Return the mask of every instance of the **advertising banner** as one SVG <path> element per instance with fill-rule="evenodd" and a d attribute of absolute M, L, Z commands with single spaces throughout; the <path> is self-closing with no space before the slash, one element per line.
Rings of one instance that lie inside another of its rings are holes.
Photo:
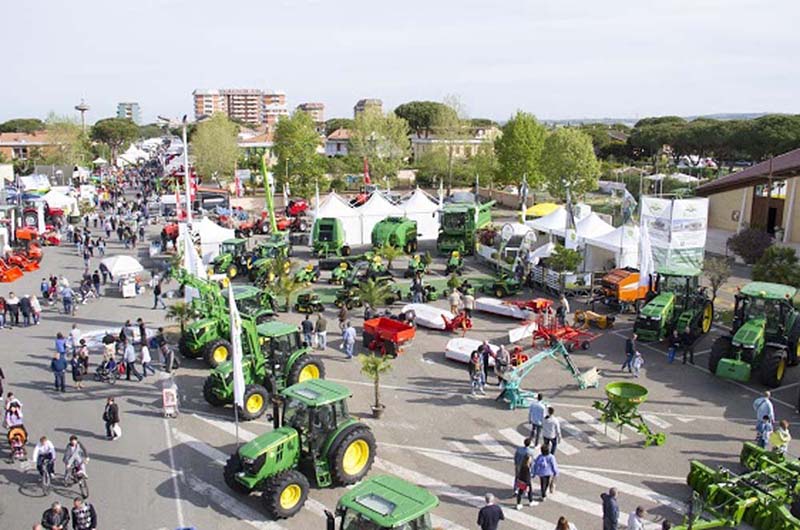
<path fill-rule="evenodd" d="M 654 270 L 667 269 L 699 272 L 702 270 L 707 232 L 708 198 L 668 199 L 653 197 L 642 197 L 641 231 L 649 238 L 650 256 Z"/>

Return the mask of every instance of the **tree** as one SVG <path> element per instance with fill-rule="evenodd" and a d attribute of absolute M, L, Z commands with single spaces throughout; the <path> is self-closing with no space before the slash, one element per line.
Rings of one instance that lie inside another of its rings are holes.
<path fill-rule="evenodd" d="M 146 124 L 138 127 L 139 131 L 139 137 L 144 139 L 160 137 L 164 135 L 164 127 L 158 124 Z"/>
<path fill-rule="evenodd" d="M 131 120 L 126 118 L 106 118 L 95 123 L 91 130 L 91 136 L 92 140 L 105 144 L 111 149 L 111 164 L 115 163 L 119 153 L 127 148 L 132 142 L 138 138 L 139 132 L 138 126 Z"/>
<path fill-rule="evenodd" d="M 412 101 L 400 105 L 394 110 L 395 115 L 406 120 L 410 128 L 417 136 L 426 137 L 433 132 L 438 122 L 442 120 L 452 119 L 455 111 L 447 103 L 443 103 L 432 101 Z"/>
<path fill-rule="evenodd" d="M 385 282 L 377 282 L 374 278 L 370 278 L 365 281 L 360 283 L 357 289 L 358 294 L 361 300 L 375 309 L 386 306 L 388 301 L 392 296 L 392 290 L 391 285 Z"/>
<path fill-rule="evenodd" d="M 45 130 L 46 127 L 44 122 L 37 118 L 18 118 L 9 120 L 0 124 L 0 132 L 32 133 L 38 131 Z"/>
<path fill-rule="evenodd" d="M 309 114 L 303 111 L 296 111 L 289 117 L 279 120 L 275 133 L 274 150 L 278 158 L 278 162 L 274 168 L 276 175 L 279 189 L 286 180 L 287 172 L 289 176 L 289 184 L 294 194 L 310 197 L 314 189 L 314 180 L 322 176 L 326 168 L 326 163 L 324 157 L 318 153 L 317 149 L 320 145 L 320 137 L 315 128 L 315 124 Z"/>
<path fill-rule="evenodd" d="M 431 149 L 423 152 L 415 161 L 414 166 L 417 171 L 416 178 L 416 182 L 419 186 L 426 187 L 436 187 L 439 178 L 443 178 L 447 174 L 448 168 L 448 160 L 447 153 L 441 149 Z"/>
<path fill-rule="evenodd" d="M 227 181 L 226 177 L 232 177 L 240 152 L 237 140 L 238 126 L 229 120 L 224 114 L 216 113 L 209 119 L 198 124 L 191 142 L 192 151 L 197 171 L 201 176 L 216 177 L 221 181 Z"/>
<path fill-rule="evenodd" d="M 499 184 L 519 183 L 525 175 L 529 186 L 533 189 L 540 187 L 543 182 L 540 163 L 547 131 L 532 114 L 519 111 L 502 128 L 502 136 L 495 140 L 495 149 L 498 165 L 497 180 Z"/>
<path fill-rule="evenodd" d="M 731 274 L 731 267 L 728 259 L 720 257 L 712 257 L 706 259 L 704 265 L 704 274 L 708 280 L 711 286 L 712 295 L 711 302 L 714 302 L 719 289 L 727 280 Z"/>
<path fill-rule="evenodd" d="M 332 118 L 325 121 L 325 135 L 328 136 L 338 129 L 352 129 L 354 123 L 354 119 L 344 118 Z"/>
<path fill-rule="evenodd" d="M 352 156 L 351 160 L 356 160 L 360 165 L 365 157 L 368 161 L 371 174 L 375 178 L 394 176 L 401 167 L 408 154 L 410 145 L 407 122 L 392 113 L 385 115 L 376 109 L 370 109 L 359 114 L 354 123 L 349 142 L 349 152 Z M 361 167 L 350 167 L 354 171 L 358 171 Z"/>
<path fill-rule="evenodd" d="M 387 262 L 387 269 L 392 270 L 392 265 L 394 260 L 403 255 L 403 251 L 401 248 L 391 245 L 387 244 L 383 244 L 376 250 L 376 254 L 380 257 Z"/>
<path fill-rule="evenodd" d="M 168 307 L 166 314 L 166 318 L 169 320 L 175 320 L 179 322 L 181 332 L 183 332 L 186 324 L 189 320 L 197 316 L 195 312 L 192 310 L 191 305 L 182 301 L 178 301 Z"/>
<path fill-rule="evenodd" d="M 548 268 L 549 268 L 556 272 L 571 272 L 575 271 L 583 259 L 583 257 L 581 253 L 573 249 L 568 249 L 561 245 L 556 245 L 551 255 L 546 259 Z"/>
<path fill-rule="evenodd" d="M 449 110 L 441 110 L 436 113 L 433 125 L 434 132 L 438 140 L 442 141 L 446 151 L 448 163 L 447 194 L 450 195 L 453 185 L 453 177 L 456 149 L 461 145 L 463 140 L 469 137 L 470 130 L 466 122 L 466 111 L 458 96 L 450 95 L 445 98 L 443 105 Z"/>
<path fill-rule="evenodd" d="M 752 273 L 753 280 L 758 281 L 776 282 L 796 287 L 800 287 L 800 272 L 798 272 L 798 266 L 800 262 L 794 248 L 775 245 L 768 248 L 753 266 Z"/>
<path fill-rule="evenodd" d="M 53 145 L 44 149 L 40 152 L 43 163 L 47 164 L 72 166 L 78 164 L 84 164 L 89 162 L 89 152 L 87 139 L 77 121 L 69 117 L 56 115 L 52 113 L 47 117 L 46 126 L 48 141 Z"/>
<path fill-rule="evenodd" d="M 600 165 L 595 155 L 590 137 L 579 130 L 571 128 L 560 128 L 549 135 L 545 142 L 541 161 L 541 165 L 548 191 L 553 197 L 565 198 L 567 185 L 573 194 L 578 195 L 597 189 L 600 172 Z"/>
<path fill-rule="evenodd" d="M 391 371 L 392 367 L 391 361 L 388 356 L 376 356 L 373 352 L 369 355 L 359 354 L 358 359 L 361 364 L 361 373 L 373 382 L 374 388 L 374 403 L 372 408 L 374 416 L 379 418 L 385 406 L 380 402 L 380 380 L 382 375 Z"/>
<path fill-rule="evenodd" d="M 744 260 L 746 264 L 754 265 L 773 243 L 772 238 L 769 234 L 762 229 L 750 227 L 748 227 L 735 234 L 728 238 L 727 243 L 727 247 L 733 252 Z"/>

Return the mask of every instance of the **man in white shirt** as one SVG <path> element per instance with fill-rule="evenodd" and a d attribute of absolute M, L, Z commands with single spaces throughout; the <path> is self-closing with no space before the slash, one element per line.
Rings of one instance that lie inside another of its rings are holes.
<path fill-rule="evenodd" d="M 553 407 L 547 407 L 547 415 L 544 419 L 542 425 L 542 436 L 544 441 L 544 445 L 549 445 L 551 454 L 555 455 L 557 446 L 561 438 L 560 422 L 555 417 Z"/>
<path fill-rule="evenodd" d="M 70 344 L 72 348 L 72 352 L 75 353 L 79 345 L 82 334 L 82 331 L 78 328 L 77 324 L 73 324 L 69 336 Z"/>
<path fill-rule="evenodd" d="M 531 438 L 534 446 L 539 446 L 540 438 L 542 431 L 542 427 L 546 411 L 545 405 L 543 401 L 543 395 L 539 393 L 536 400 L 532 402 L 529 408 L 529 421 L 531 425 L 530 439 Z"/>
<path fill-rule="evenodd" d="M 645 512 L 644 508 L 642 506 L 638 506 L 634 511 L 630 513 L 628 520 L 627 526 L 628 530 L 644 530 L 644 521 L 643 519 Z"/>
<path fill-rule="evenodd" d="M 36 463 L 37 469 L 41 475 L 43 471 L 43 465 L 46 459 L 49 459 L 48 463 L 48 467 L 51 474 L 54 473 L 54 464 L 56 453 L 54 445 L 47 438 L 43 436 L 36 445 L 31 459 Z"/>

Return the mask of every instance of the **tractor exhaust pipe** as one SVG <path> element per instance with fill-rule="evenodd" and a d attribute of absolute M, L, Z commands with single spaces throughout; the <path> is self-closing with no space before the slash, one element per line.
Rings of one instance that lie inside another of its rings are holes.
<path fill-rule="evenodd" d="M 324 510 L 325 515 L 326 519 L 326 530 L 335 530 L 335 521 L 334 514 L 332 513 L 328 510 Z"/>
<path fill-rule="evenodd" d="M 277 395 L 273 395 L 272 400 L 272 412 L 273 428 L 276 429 L 280 428 L 282 425 L 281 411 L 282 399 Z"/>

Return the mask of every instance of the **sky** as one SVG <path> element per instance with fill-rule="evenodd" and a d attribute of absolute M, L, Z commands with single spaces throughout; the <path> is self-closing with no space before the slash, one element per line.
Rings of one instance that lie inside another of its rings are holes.
<path fill-rule="evenodd" d="M 1 38 L 6 52 L 0 74 L 0 121 L 17 117 L 44 117 L 50 112 L 78 116 L 73 108 L 83 97 L 90 106 L 87 122 L 114 115 L 118 101 L 139 101 L 145 122 L 154 121 L 157 115 L 178 116 L 191 112 L 194 88 L 271 88 L 285 91 L 290 107 L 309 100 L 326 104 L 326 117 L 351 117 L 354 103 L 364 97 L 382 98 L 385 111 L 412 99 L 440 100 L 452 94 L 459 97 L 469 116 L 504 120 L 520 109 L 544 119 L 591 118 L 636 118 L 664 114 L 693 115 L 726 112 L 800 112 L 800 34 L 796 29 L 800 8 L 797 0 L 457 0 L 407 0 L 400 2 L 353 0 L 241 0 L 225 2 L 204 0 L 30 0 L 5 4 Z"/>

